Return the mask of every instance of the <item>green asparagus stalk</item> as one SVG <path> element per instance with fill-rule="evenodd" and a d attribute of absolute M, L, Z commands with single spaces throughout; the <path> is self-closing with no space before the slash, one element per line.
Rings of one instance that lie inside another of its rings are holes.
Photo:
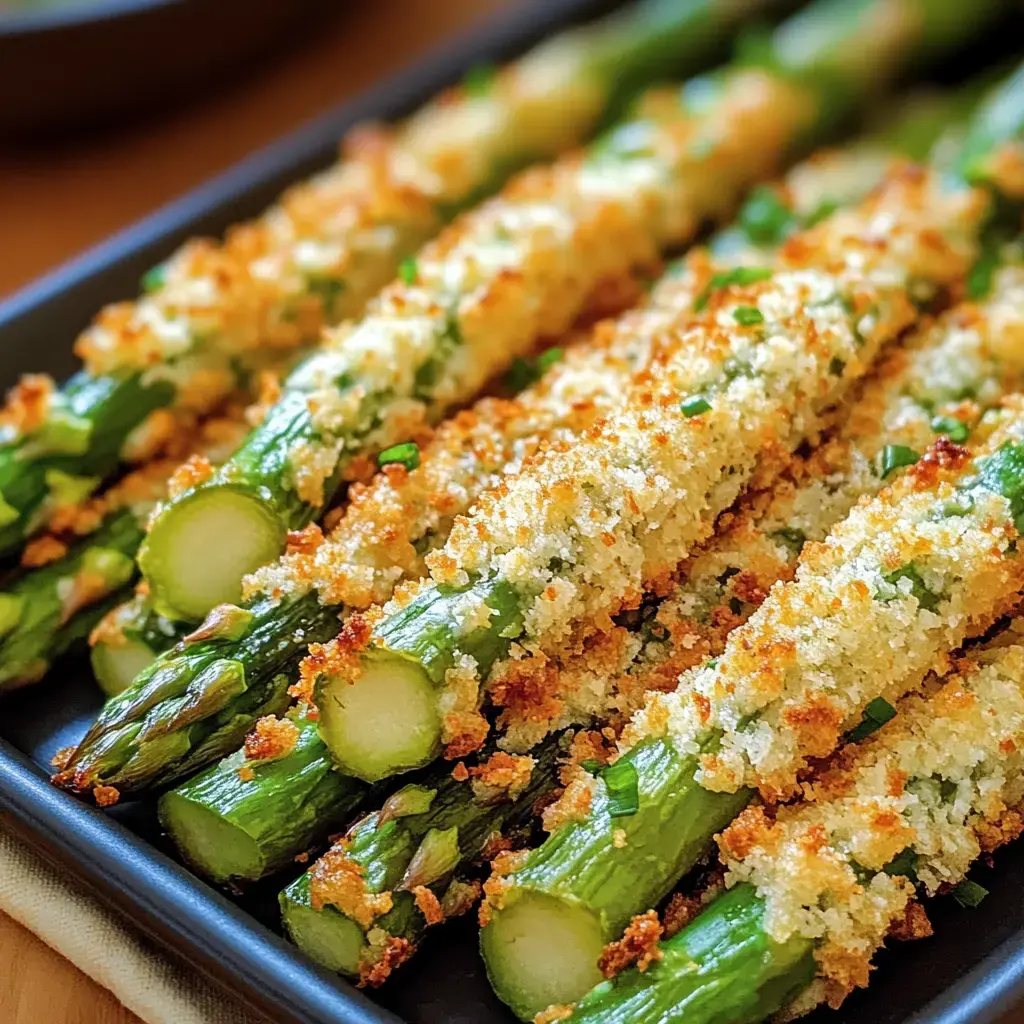
<path fill-rule="evenodd" d="M 52 522 L 53 531 L 35 538 L 26 547 L 13 581 L 0 594 L 3 623 L 0 629 L 0 690 L 37 682 L 55 660 L 104 625 L 108 613 L 128 596 L 136 571 L 134 557 L 144 536 L 146 519 L 166 493 L 179 464 L 179 458 L 190 452 L 204 460 L 224 458 L 242 435 L 241 417 L 227 415 L 207 420 L 200 429 L 178 436 L 174 458 L 156 459 L 133 471 L 101 494 L 83 502 L 64 505 Z"/>
<path fill-rule="evenodd" d="M 62 556 L 42 567 L 30 570 L 0 595 L 0 691 L 31 684 L 41 679 L 54 661 L 74 646 L 85 641 L 94 625 L 123 594 L 135 575 L 134 555 L 143 536 L 143 525 L 131 509 L 112 513 L 95 533 L 74 543 Z"/>
<path fill-rule="evenodd" d="M 693 284 L 670 273 L 653 291 L 644 317 L 653 330 L 619 333 L 609 346 L 595 341 L 569 347 L 559 360 L 548 359 L 546 373 L 513 402 L 483 399 L 471 413 L 448 421 L 419 455 L 420 466 L 410 471 L 396 465 L 377 476 L 372 486 L 351 506 L 328 538 L 304 537 L 293 552 L 251 578 L 252 595 L 234 618 L 237 635 L 222 637 L 211 645 L 204 637 L 178 645 L 144 671 L 125 698 L 109 706 L 72 761 L 74 786 L 112 785 L 135 791 L 166 783 L 167 773 L 178 773 L 177 759 L 137 758 L 145 739 L 123 746 L 106 742 L 115 730 L 134 737 L 141 717 L 160 718 L 162 706 L 173 713 L 180 698 L 212 661 L 224 658 L 245 666 L 247 708 L 253 693 L 282 700 L 289 672 L 305 651 L 304 643 L 322 641 L 336 634 L 338 615 L 389 598 L 396 583 L 425 573 L 424 555 L 444 541 L 456 515 L 466 512 L 486 488 L 544 441 L 576 436 L 610 407 L 633 366 L 646 360 L 655 322 L 670 319 L 677 307 L 693 302 Z M 813 160 L 794 171 L 787 186 L 754 196 L 737 229 L 723 232 L 720 246 L 734 264 L 756 261 L 766 248 L 766 210 L 788 209 L 776 242 L 803 221 L 817 217 L 823 203 L 839 205 L 863 196 L 880 178 L 886 163 L 885 153 L 871 145 Z M 259 636 L 262 651 L 290 650 L 292 661 L 256 658 L 247 647 L 248 638 Z M 290 637 L 295 614 L 300 617 L 306 634 L 296 644 Z M 187 772 L 202 768 L 186 747 Z M 135 759 L 136 769 L 128 778 L 120 770 L 128 759 Z M 230 746 L 206 752 L 212 760 L 231 752 Z M 223 612 L 214 610 L 213 626 Z"/>
<path fill-rule="evenodd" d="M 160 654 L 174 646 L 190 631 L 180 623 L 173 622 L 155 612 L 147 594 L 137 593 L 110 610 L 90 634 L 90 657 L 93 673 L 97 683 L 106 696 L 113 697 L 127 689 L 138 675 L 150 666 Z"/>
<path fill-rule="evenodd" d="M 160 820 L 174 840 L 184 860 L 202 874 L 219 883 L 255 881 L 294 862 L 347 822 L 355 808 L 371 793 L 368 786 L 333 771 L 316 731 L 315 722 L 300 708 L 281 720 L 271 720 L 264 729 L 265 741 L 247 746 L 160 798 Z"/>
<path fill-rule="evenodd" d="M 683 674 L 676 692 L 652 696 L 624 734 L 624 752 L 616 766 L 638 793 L 633 814 L 614 815 L 612 795 L 601 780 L 578 782 L 590 793 L 590 810 L 560 827 L 498 884 L 482 944 L 491 979 L 500 996 L 526 1019 L 548 1005 L 573 1001 L 596 982 L 601 947 L 618 936 L 634 912 L 655 905 L 694 863 L 717 831 L 726 826 L 757 789 L 773 802 L 798 790 L 797 778 L 813 759 L 830 755 L 844 731 L 866 721 L 884 721 L 890 703 L 915 687 L 967 637 L 984 631 L 1016 602 L 1024 582 L 1015 547 L 1024 499 L 1024 418 L 1018 403 L 973 457 L 943 437 L 914 468 L 869 503 L 858 505 L 820 548 L 806 553 L 795 581 L 775 588 L 749 621 L 731 634 L 720 657 Z M 564 952 L 546 966 L 537 959 L 554 942 Z"/>
<path fill-rule="evenodd" d="M 464 883 L 468 870 L 502 834 L 527 824 L 536 801 L 556 785 L 555 763 L 558 745 L 552 741 L 530 758 L 497 753 L 478 767 L 478 777 L 455 779 L 449 768 L 436 768 L 423 782 L 409 785 L 394 793 L 379 810 L 366 816 L 308 872 L 281 894 L 282 920 L 291 939 L 318 963 L 372 985 L 381 984 L 395 964 L 408 958 L 428 926 L 468 909 L 475 901 L 475 891 Z"/>
<path fill-rule="evenodd" d="M 785 246 L 778 268 L 710 268 L 694 307 L 666 331 L 655 374 L 639 373 L 618 411 L 574 445 L 552 450 L 497 489 L 454 527 L 444 548 L 428 557 L 432 577 L 374 615 L 361 637 L 342 636 L 317 674 L 316 695 L 322 733 L 340 769 L 369 781 L 416 767 L 479 727 L 478 702 L 487 683 L 521 675 L 525 659 L 556 657 L 568 637 L 596 633 L 611 616 L 635 606 L 639 594 L 670 574 L 712 533 L 715 520 L 746 486 L 768 484 L 782 459 L 820 431 L 879 353 L 917 319 L 924 293 L 958 285 L 975 259 L 994 205 L 983 190 L 947 188 L 947 176 L 934 170 L 921 177 L 900 175 L 856 212 L 830 218 Z M 894 230 L 868 255 L 854 239 L 872 236 L 881 218 L 891 221 Z M 816 310 L 829 308 L 829 331 L 823 334 Z M 947 247 L 937 261 L 931 243 L 941 237 Z M 921 248 L 896 246 L 896 238 L 923 242 Z"/>
<path fill-rule="evenodd" d="M 740 884 L 719 897 L 694 922 L 656 947 L 657 960 L 642 972 L 633 968 L 608 981 L 601 983 L 568 1012 L 552 1020 L 614 1024 L 651 1020 L 692 1024 L 759 1024 L 781 1009 L 812 982 L 816 970 L 811 939 L 793 939 L 781 943 L 773 941 L 764 930 L 764 904 L 751 885 Z"/>
<path fill-rule="evenodd" d="M 917 0 L 912 32 L 902 20 L 881 64 L 858 61 L 857 52 L 876 54 L 890 0 L 867 3 L 853 20 L 832 0 L 780 33 L 762 71 L 743 68 L 719 77 L 716 87 L 648 94 L 636 118 L 597 143 L 583 161 L 577 155 L 513 181 L 497 200 L 468 215 L 403 266 L 402 276 L 371 303 L 363 320 L 332 333 L 323 349 L 289 376 L 280 399 L 232 460 L 213 476 L 168 503 L 154 521 L 140 560 L 161 611 L 171 616 L 198 617 L 218 602 L 238 600 L 243 575 L 280 554 L 287 534 L 319 516 L 341 487 L 365 466 L 367 456 L 406 443 L 422 421 L 434 422 L 534 345 L 538 335 L 560 333 L 570 326 L 598 285 L 622 278 L 657 254 L 687 242 L 700 222 L 731 209 L 743 188 L 776 167 L 784 154 L 828 122 L 838 109 L 854 109 L 868 92 L 914 57 L 952 42 L 947 3 Z M 199 546 L 218 555 L 198 565 L 189 554 Z M 832 18 L 840 15 L 843 37 L 825 31 Z"/>
<path fill-rule="evenodd" d="M 756 1024 L 788 1005 L 787 1017 L 805 1012 L 826 998 L 835 1007 L 857 985 L 867 985 L 870 962 L 891 927 L 903 922 L 916 895 L 929 895 L 962 882 L 972 861 L 1016 835 L 1014 811 L 1023 782 L 1017 744 L 1024 719 L 1024 649 L 1015 644 L 973 654 L 956 676 L 929 685 L 925 694 L 901 700 L 891 721 L 866 742 L 851 746 L 814 786 L 814 800 L 781 809 L 773 824 L 755 807 L 718 839 L 734 885 L 677 935 L 647 950 L 650 967 L 629 969 L 598 985 L 572 1010 L 552 1018 L 597 1024 L 652 1019 L 702 1024 L 727 1020 Z"/>
<path fill-rule="evenodd" d="M 44 523 L 61 496 L 52 485 L 54 471 L 73 478 L 83 494 L 174 425 L 167 415 L 206 414 L 247 375 L 292 361 L 294 353 L 317 342 L 321 327 L 361 313 L 368 299 L 394 275 L 401 261 L 433 235 L 461 207 L 496 189 L 517 166 L 552 156 L 584 139 L 630 90 L 670 73 L 698 70 L 712 62 L 738 20 L 751 6 L 708 0 L 651 0 L 605 21 L 558 35 L 495 75 L 477 73 L 391 131 L 363 128 L 351 132 L 342 161 L 308 183 L 295 188 L 256 222 L 234 229 L 223 244 L 195 241 L 146 276 L 142 298 L 106 309 L 76 345 L 86 368 L 58 390 L 45 377 L 26 378 L 8 405 L 0 457 L 0 553 L 13 551 Z"/>

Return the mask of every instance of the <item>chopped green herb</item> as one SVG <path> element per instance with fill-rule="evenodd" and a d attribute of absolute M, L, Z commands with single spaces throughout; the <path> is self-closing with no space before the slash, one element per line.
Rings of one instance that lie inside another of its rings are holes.
<path fill-rule="evenodd" d="M 601 770 L 601 762 L 596 759 L 587 759 L 582 761 L 581 761 L 579 765 L 583 770 L 592 775 L 596 775 Z"/>
<path fill-rule="evenodd" d="M 418 267 L 415 258 L 411 257 L 407 257 L 401 261 L 398 270 L 398 274 L 400 278 L 406 285 L 411 286 L 415 284 L 418 274 Z"/>
<path fill-rule="evenodd" d="M 523 390 L 535 382 L 536 378 L 535 366 L 525 359 L 515 358 L 512 363 L 504 378 L 505 387 L 514 394 Z"/>
<path fill-rule="evenodd" d="M 794 557 L 799 556 L 806 542 L 806 534 L 801 530 L 794 528 L 786 527 L 772 533 L 772 538 L 777 540 L 786 546 Z"/>
<path fill-rule="evenodd" d="M 741 209 L 738 219 L 743 230 L 753 243 L 765 245 L 779 245 L 796 226 L 792 212 L 780 198 L 775 190 L 765 185 L 754 189 Z"/>
<path fill-rule="evenodd" d="M 463 78 L 463 88 L 469 96 L 476 98 L 488 95 L 493 87 L 497 74 L 497 68 L 492 64 L 487 63 L 473 66 Z"/>
<path fill-rule="evenodd" d="M 883 573 L 883 579 L 891 585 L 896 586 L 903 579 L 909 580 L 911 584 L 910 593 L 917 599 L 920 606 L 926 610 L 933 611 L 937 610 L 941 597 L 929 590 L 919 572 L 912 563 L 890 573 Z"/>
<path fill-rule="evenodd" d="M 737 306 L 733 313 L 734 318 L 741 326 L 754 326 L 764 323 L 764 316 L 756 306 L 745 306 Z"/>
<path fill-rule="evenodd" d="M 930 424 L 932 430 L 936 433 L 946 435 L 953 443 L 962 444 L 970 438 L 970 427 L 954 417 L 944 416 L 935 416 Z"/>
<path fill-rule="evenodd" d="M 705 662 L 703 667 L 707 669 L 713 669 L 717 667 L 718 663 L 718 658 L 710 658 Z"/>
<path fill-rule="evenodd" d="M 612 818 L 634 815 L 639 808 L 638 777 L 637 770 L 633 764 L 623 759 L 605 767 L 600 774 L 608 792 L 608 807 L 609 813 Z"/>
<path fill-rule="evenodd" d="M 697 297 L 694 303 L 694 310 L 700 313 L 707 305 L 711 294 L 717 290 L 735 285 L 743 286 L 770 279 L 772 275 L 772 270 L 766 268 L 748 267 L 739 267 L 729 271 L 724 271 L 713 275 L 707 285 Z"/>
<path fill-rule="evenodd" d="M 854 742 L 858 742 L 871 735 L 896 715 L 896 710 L 885 698 L 878 697 L 871 701 L 864 710 L 861 722 L 847 733 L 847 739 Z"/>
<path fill-rule="evenodd" d="M 803 219 L 803 225 L 808 228 L 812 227 L 831 216 L 836 212 L 839 207 L 839 203 L 835 200 L 829 199 L 824 199 L 819 204 L 816 209 Z"/>
<path fill-rule="evenodd" d="M 514 360 L 504 378 L 506 388 L 514 393 L 521 391 L 537 381 L 553 366 L 564 358 L 564 350 L 559 347 L 553 347 L 541 353 L 537 358 L 532 360 L 520 358 Z"/>
<path fill-rule="evenodd" d="M 552 347 L 541 353 L 536 360 L 536 368 L 540 376 L 553 366 L 562 360 L 564 356 L 564 350 L 559 347 Z"/>
<path fill-rule="evenodd" d="M 918 855 L 911 847 L 907 847 L 883 866 L 882 871 L 891 876 L 903 876 L 907 878 L 913 883 L 917 884 L 917 871 Z"/>
<path fill-rule="evenodd" d="M 829 364 L 829 374 L 836 376 L 842 376 L 846 366 L 845 361 L 837 357 L 833 357 Z"/>
<path fill-rule="evenodd" d="M 148 294 L 155 292 L 164 286 L 166 282 L 166 264 L 158 264 L 146 272 L 141 279 L 141 286 L 143 291 Z"/>
<path fill-rule="evenodd" d="M 683 413 L 688 417 L 692 417 L 700 415 L 710 410 L 712 405 L 702 396 L 693 396 L 683 400 L 680 406 Z"/>
<path fill-rule="evenodd" d="M 897 469 L 916 464 L 920 458 L 920 454 L 907 446 L 899 445 L 886 445 L 882 450 L 879 457 L 879 472 L 881 479 L 885 479 Z"/>
<path fill-rule="evenodd" d="M 345 282 L 337 278 L 324 276 L 315 276 L 307 279 L 307 289 L 310 294 L 320 298 L 324 313 L 328 318 L 333 317 L 336 302 L 345 289 Z"/>
<path fill-rule="evenodd" d="M 964 879 L 952 889 L 952 895 L 961 906 L 967 908 L 976 908 L 990 892 L 984 887 L 968 879 Z"/>
<path fill-rule="evenodd" d="M 967 293 L 970 298 L 977 301 L 986 297 L 990 292 L 996 272 L 1000 262 L 998 249 L 994 247 L 989 247 L 984 249 L 968 275 L 967 284 Z"/>
<path fill-rule="evenodd" d="M 420 465 L 420 452 L 417 444 L 413 442 L 406 442 L 387 448 L 378 455 L 378 466 L 382 468 L 387 465 L 394 464 L 401 464 L 409 471 L 415 470 Z"/>

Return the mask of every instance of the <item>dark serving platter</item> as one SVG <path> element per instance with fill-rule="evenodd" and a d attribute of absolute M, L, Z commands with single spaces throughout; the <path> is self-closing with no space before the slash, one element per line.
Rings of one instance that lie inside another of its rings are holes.
<path fill-rule="evenodd" d="M 490 994 L 477 953 L 473 921 L 459 921 L 438 936 L 383 990 L 367 995 L 315 967 L 277 935 L 276 894 L 283 882 L 273 880 L 231 899 L 202 882 L 172 860 L 149 803 L 127 804 L 104 814 L 50 788 L 45 771 L 55 750 L 80 738 L 102 702 L 83 664 L 71 662 L 59 666 L 45 683 L 0 700 L 0 822 L 151 935 L 254 1010 L 281 1024 L 363 1024 L 405 1021 L 415 1024 L 498 1024 L 512 1019 Z M 72 370 L 71 340 L 103 303 L 135 293 L 139 276 L 189 235 L 215 233 L 266 206 L 288 183 L 330 163 L 343 130 L 360 118 L 400 116 L 480 60 L 510 57 L 555 28 L 614 6 L 614 0 L 537 0 L 452 43 L 405 74 L 302 129 L 0 304 L 0 386 L 8 387 L 22 370 L 46 370 L 59 376 Z M 930 906 L 936 936 L 885 951 L 869 990 L 855 994 L 839 1012 L 817 1011 L 810 1024 L 989 1024 L 1024 997 L 1024 861 L 1014 845 L 998 856 L 996 865 L 973 873 L 992 893 L 977 909 L 965 910 L 948 898 Z"/>

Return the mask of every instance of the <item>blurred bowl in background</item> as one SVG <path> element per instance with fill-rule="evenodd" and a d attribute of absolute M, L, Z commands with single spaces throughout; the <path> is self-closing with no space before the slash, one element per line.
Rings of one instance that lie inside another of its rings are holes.
<path fill-rule="evenodd" d="M 0 137 L 51 134 L 110 123 L 117 118 L 148 112 L 191 97 L 253 60 L 265 57 L 345 4 L 347 0 L 0 0 Z"/>

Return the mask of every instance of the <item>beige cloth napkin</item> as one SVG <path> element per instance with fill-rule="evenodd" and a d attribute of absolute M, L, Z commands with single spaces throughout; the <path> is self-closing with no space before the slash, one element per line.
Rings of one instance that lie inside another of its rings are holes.
<path fill-rule="evenodd" d="M 76 883 L 64 877 L 8 833 L 0 831 L 0 908 L 43 940 L 117 997 L 126 1007 L 149 1024 L 263 1024 L 196 973 L 193 969 L 162 951 Z"/>

